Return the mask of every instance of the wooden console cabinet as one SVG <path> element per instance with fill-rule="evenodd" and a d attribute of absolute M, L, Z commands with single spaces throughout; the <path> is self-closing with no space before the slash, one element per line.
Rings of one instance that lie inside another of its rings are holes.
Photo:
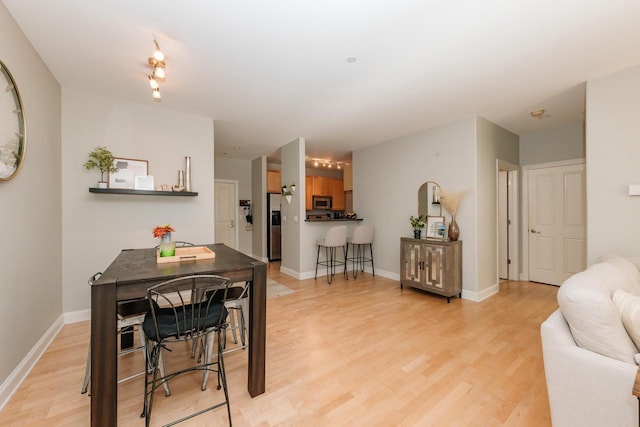
<path fill-rule="evenodd" d="M 462 241 L 453 242 L 445 241 L 421 239 L 401 238 L 400 259 L 401 265 L 400 280 L 401 288 L 406 285 L 447 297 L 447 302 L 450 303 L 450 297 L 456 295 L 461 296 L 462 286 Z"/>

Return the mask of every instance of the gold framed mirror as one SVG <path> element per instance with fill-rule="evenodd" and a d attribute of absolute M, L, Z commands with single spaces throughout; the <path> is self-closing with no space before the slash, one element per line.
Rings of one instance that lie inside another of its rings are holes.
<path fill-rule="evenodd" d="M 419 187 L 418 196 L 418 214 L 423 216 L 425 219 L 431 216 L 435 216 L 442 217 L 442 207 L 440 203 L 440 192 L 439 194 L 440 187 L 438 183 L 433 181 L 427 181 Z"/>
<path fill-rule="evenodd" d="M 13 77 L 4 63 L 0 60 L 0 181 L 8 181 L 15 177 L 23 164 L 26 148 L 26 134 L 24 112 L 21 98 L 17 86 Z"/>

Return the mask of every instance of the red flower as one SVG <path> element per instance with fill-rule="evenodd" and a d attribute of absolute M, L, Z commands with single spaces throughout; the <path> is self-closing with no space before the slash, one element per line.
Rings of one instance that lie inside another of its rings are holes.
<path fill-rule="evenodd" d="M 162 238 L 165 234 L 170 233 L 175 231 L 170 225 L 166 224 L 162 226 L 156 226 L 153 230 L 153 236 L 157 238 Z"/>

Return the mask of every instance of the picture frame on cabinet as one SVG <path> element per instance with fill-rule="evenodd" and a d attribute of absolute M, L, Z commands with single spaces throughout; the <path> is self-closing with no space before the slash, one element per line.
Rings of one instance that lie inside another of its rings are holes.
<path fill-rule="evenodd" d="M 426 237 L 432 239 L 436 239 L 443 240 L 446 234 L 445 216 L 428 216 L 426 224 Z"/>
<path fill-rule="evenodd" d="M 146 160 L 122 158 L 118 158 L 114 157 L 114 165 L 119 169 L 114 173 L 109 173 L 109 188 L 124 189 L 135 189 L 135 178 L 138 176 L 148 176 L 148 161 Z"/>

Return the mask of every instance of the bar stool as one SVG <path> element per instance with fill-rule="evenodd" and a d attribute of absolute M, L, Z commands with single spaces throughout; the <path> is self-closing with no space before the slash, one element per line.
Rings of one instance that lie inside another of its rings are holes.
<path fill-rule="evenodd" d="M 352 257 L 347 259 L 352 262 L 353 270 L 353 277 L 356 278 L 358 269 L 364 273 L 364 265 L 366 262 L 370 262 L 372 267 L 372 274 L 375 276 L 372 248 L 372 244 L 374 236 L 374 225 L 360 225 L 355 228 L 352 237 L 348 239 L 347 248 L 351 245 L 353 246 L 352 253 Z M 369 259 L 365 256 L 367 244 L 369 246 L 370 254 Z"/>
<path fill-rule="evenodd" d="M 347 226 L 335 226 L 328 229 L 324 239 L 320 239 L 316 241 L 318 246 L 316 267 L 315 278 L 317 278 L 318 265 L 324 265 L 327 269 L 327 280 L 329 284 L 331 284 L 335 271 L 335 266 L 344 265 L 344 275 L 348 281 L 347 266 L 347 246 L 346 242 Z M 336 255 L 336 250 L 338 247 L 342 247 L 344 252 L 344 261 L 338 261 Z M 325 249 L 325 261 L 319 261 L 320 250 L 323 246 Z"/>

